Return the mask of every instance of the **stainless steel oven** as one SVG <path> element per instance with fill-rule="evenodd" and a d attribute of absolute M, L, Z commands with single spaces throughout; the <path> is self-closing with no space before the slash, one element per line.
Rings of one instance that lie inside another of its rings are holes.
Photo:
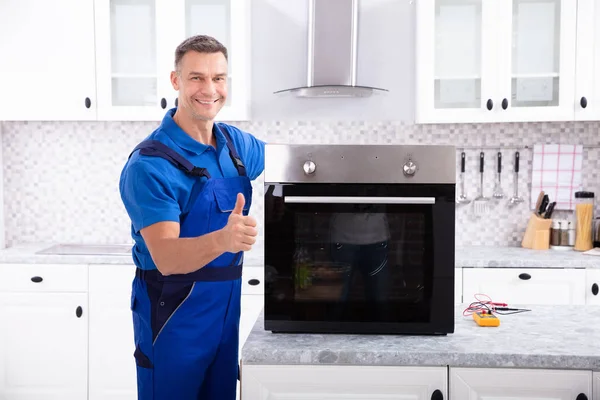
<path fill-rule="evenodd" d="M 454 331 L 455 188 L 455 148 L 450 146 L 351 145 L 267 145 L 265 164 L 265 329 L 276 332 L 437 334 L 446 334 Z"/>

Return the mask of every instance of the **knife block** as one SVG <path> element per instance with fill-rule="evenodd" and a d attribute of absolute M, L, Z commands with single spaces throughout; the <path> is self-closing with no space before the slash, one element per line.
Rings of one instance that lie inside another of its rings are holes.
<path fill-rule="evenodd" d="M 536 250 L 542 250 L 549 249 L 550 241 L 550 230 L 552 223 L 552 219 L 544 219 L 533 213 L 530 218 L 521 244 L 523 248 L 528 248 Z"/>

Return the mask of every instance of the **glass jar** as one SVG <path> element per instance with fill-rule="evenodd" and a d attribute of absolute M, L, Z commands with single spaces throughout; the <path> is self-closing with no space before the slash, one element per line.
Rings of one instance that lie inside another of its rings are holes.
<path fill-rule="evenodd" d="M 593 248 L 592 235 L 592 226 L 594 207 L 594 192 L 579 191 L 575 193 L 576 207 L 575 213 L 576 215 L 576 237 L 574 249 L 580 251 L 586 251 Z"/>

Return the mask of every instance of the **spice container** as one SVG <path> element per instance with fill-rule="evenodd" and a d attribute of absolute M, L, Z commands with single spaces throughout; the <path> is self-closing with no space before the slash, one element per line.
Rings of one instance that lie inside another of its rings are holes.
<path fill-rule="evenodd" d="M 563 220 L 553 220 L 552 225 L 551 231 L 550 248 L 554 250 L 572 250 L 573 248 L 575 235 L 573 234 L 573 242 L 570 244 L 570 232 L 575 230 L 570 229 L 571 221 Z"/>
<path fill-rule="evenodd" d="M 575 193 L 576 207 L 575 213 L 576 217 L 576 236 L 574 249 L 580 251 L 586 251 L 593 248 L 592 235 L 592 227 L 594 204 L 594 193 L 592 192 L 579 191 Z"/>

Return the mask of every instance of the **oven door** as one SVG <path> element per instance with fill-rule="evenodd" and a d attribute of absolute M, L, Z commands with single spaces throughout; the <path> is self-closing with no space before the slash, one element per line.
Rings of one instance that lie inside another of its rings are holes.
<path fill-rule="evenodd" d="M 265 184 L 265 330 L 286 332 L 403 333 L 444 334 L 454 331 L 454 280 L 455 186 L 447 184 Z"/>

